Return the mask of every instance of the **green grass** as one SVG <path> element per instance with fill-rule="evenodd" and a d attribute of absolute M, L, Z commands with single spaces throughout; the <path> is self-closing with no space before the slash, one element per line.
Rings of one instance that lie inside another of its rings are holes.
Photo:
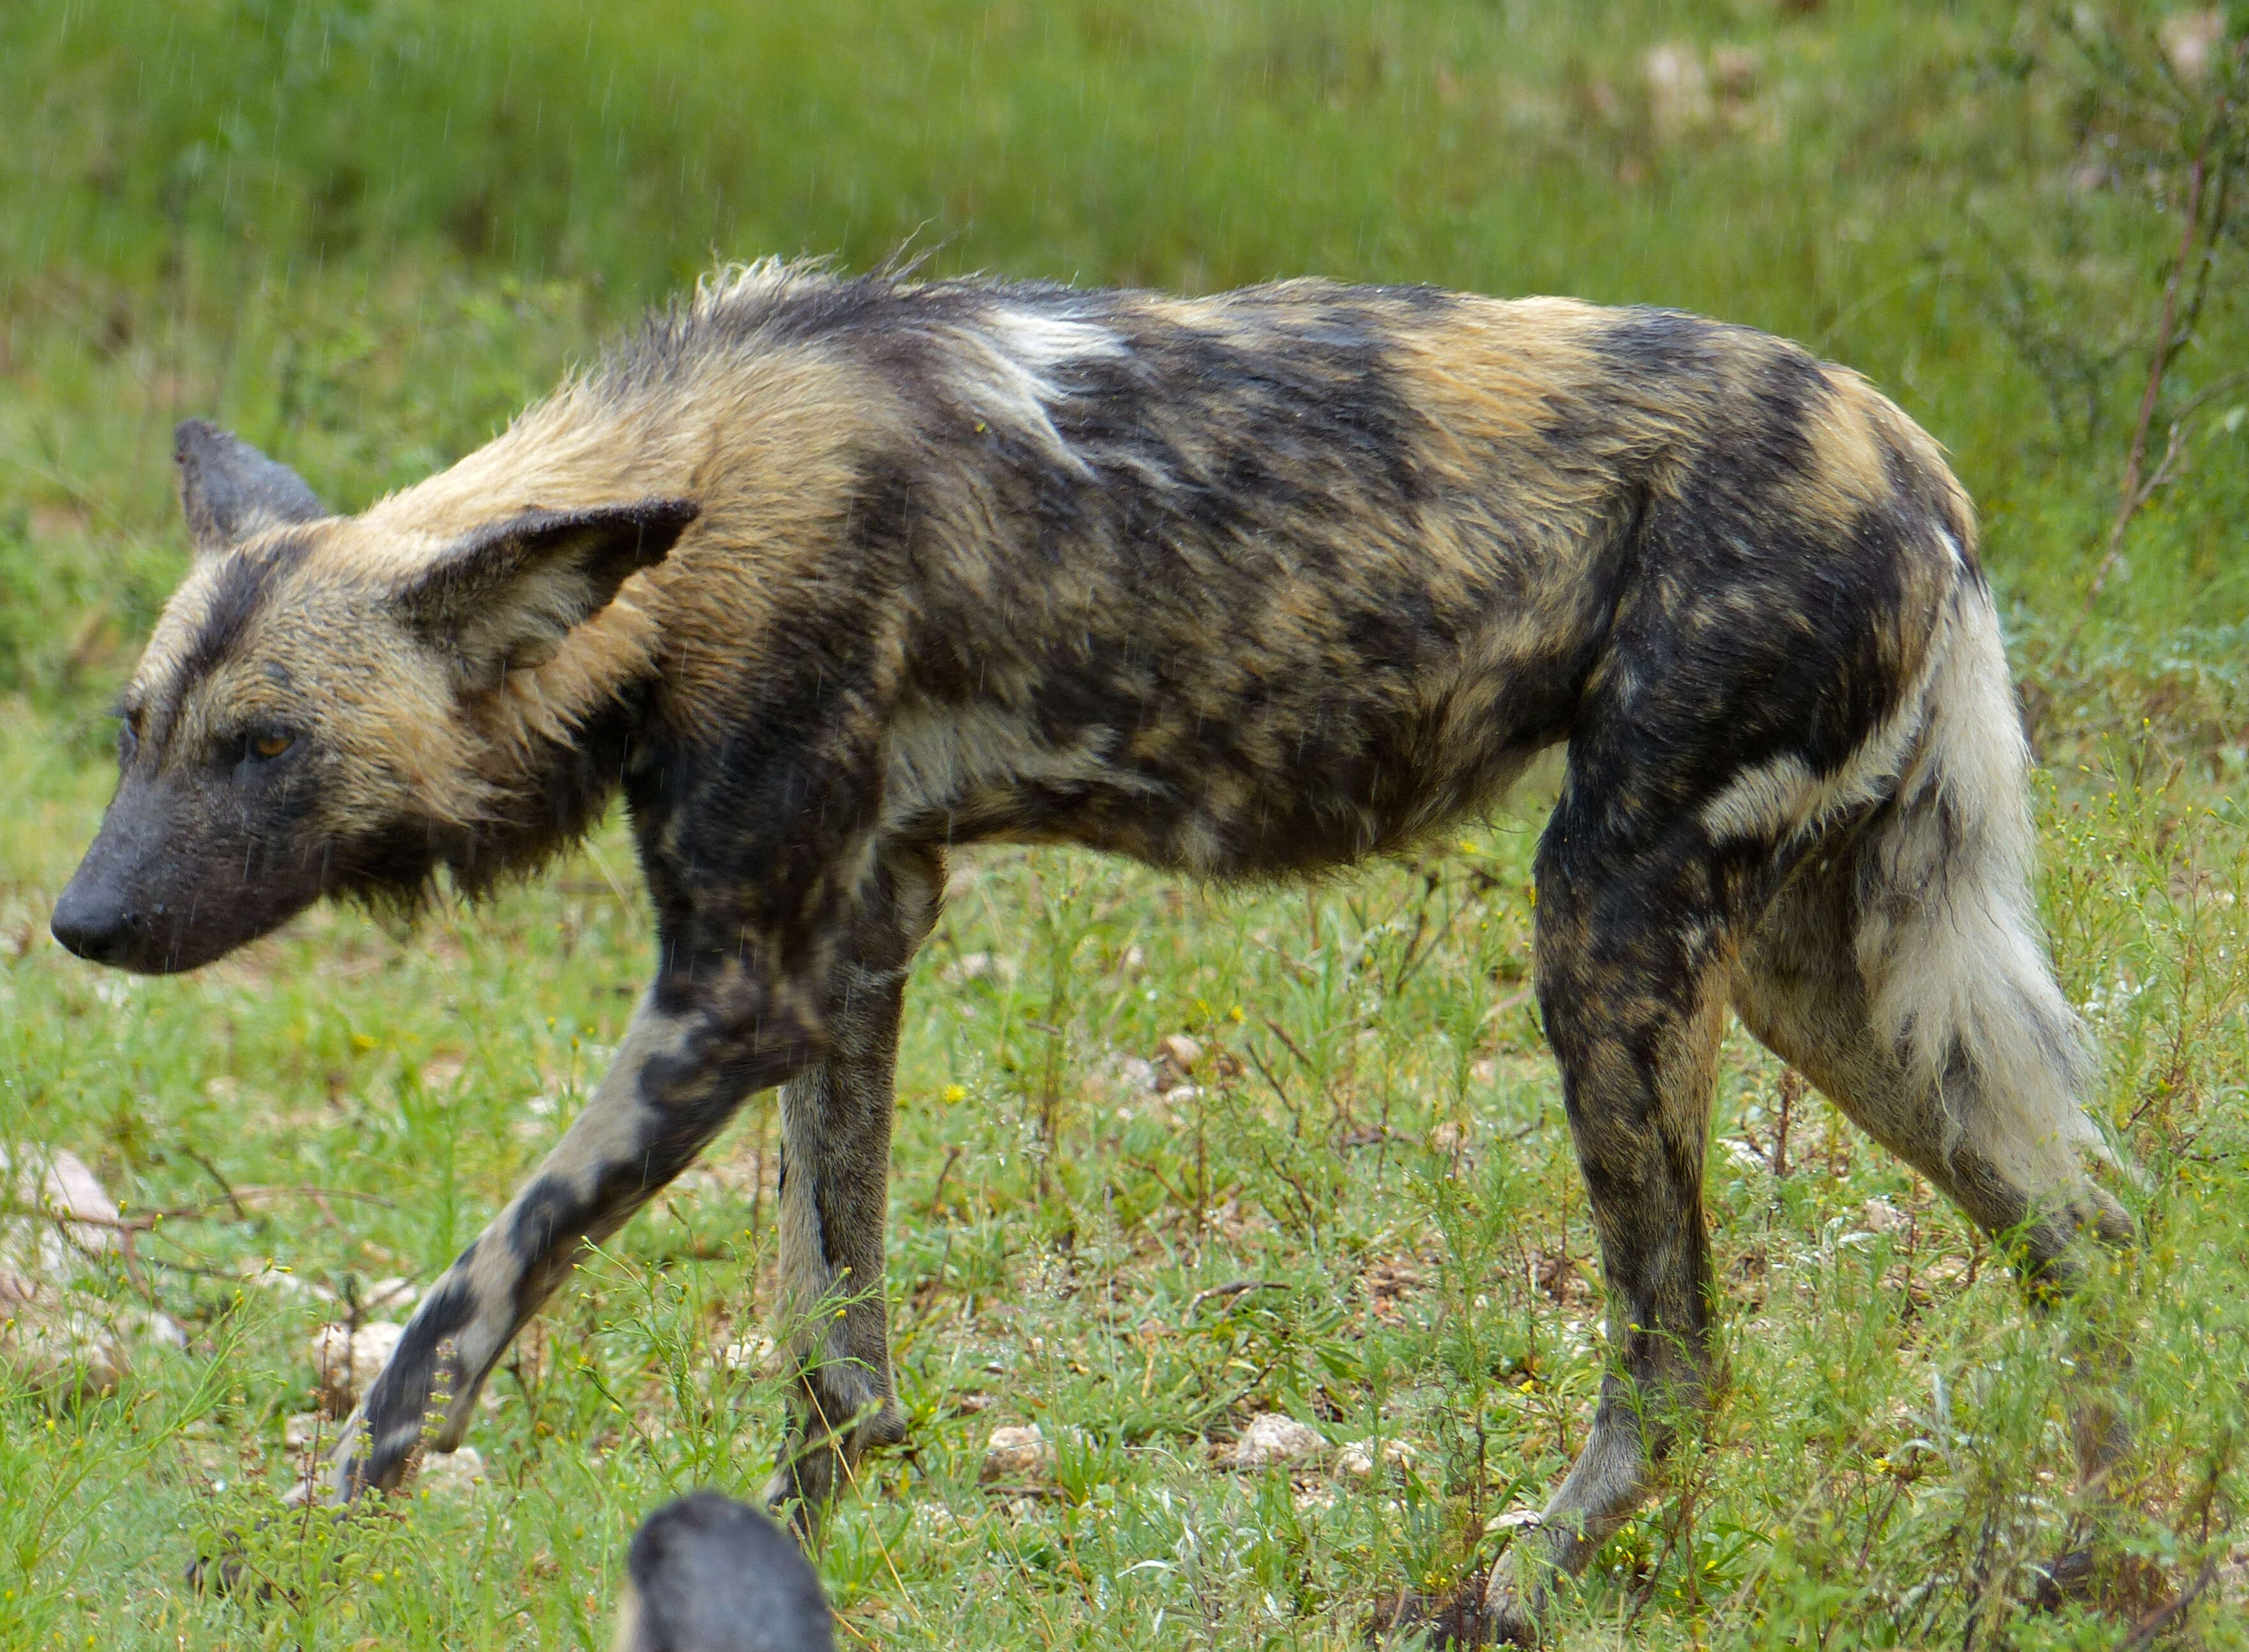
<path fill-rule="evenodd" d="M 2127 1390 L 2141 1435 L 2113 1517 L 2112 1549 L 2146 1560 L 2140 1596 L 2035 1619 L 2015 1604 L 2024 1563 L 2058 1550 L 2074 1521 L 2054 1327 L 2031 1324 L 2001 1266 L 1944 1205 L 1815 1099 L 1799 1105 L 1783 1178 L 1749 1162 L 1772 1134 L 1782 1073 L 1738 1034 L 1727 1045 L 1709 1181 L 1732 1377 L 1712 1425 L 1562 1614 L 1569 1645 L 2113 1647 L 2148 1607 L 2242 1543 L 2248 1039 L 2237 898 L 2243 885 L 2249 429 L 2213 407 L 2187 477 L 2135 524 L 2122 578 L 2076 623 L 2114 499 L 2176 219 L 2140 177 L 2153 118 L 2112 108 L 2103 70 L 2042 14 L 1993 5 L 1005 4 L 855 0 L 833 7 L 27 0 L 0 13 L 0 1140 L 70 1146 L 134 1210 L 179 1209 L 95 1281 L 120 1313 L 161 1305 L 190 1346 L 142 1353 L 109 1397 L 0 1397 L 0 1645 L 599 1648 L 633 1524 L 689 1485 L 753 1490 L 779 1437 L 778 1387 L 719 1352 L 756 1341 L 773 1300 L 773 1118 L 765 1103 L 556 1301 L 471 1432 L 491 1479 L 471 1500 L 418 1499 L 401 1520 L 267 1524 L 251 1541 L 265 1601 L 198 1597 L 178 1577 L 197 1549 L 266 1515 L 296 1469 L 281 1423 L 313 1400 L 306 1339 L 329 1310 L 263 1270 L 347 1293 L 395 1276 L 426 1284 L 535 1160 L 597 1076 L 649 963 L 629 845 L 614 824 L 554 877 L 402 933 L 330 911 L 189 980 L 130 981 L 62 955 L 45 919 L 107 795 L 106 703 L 186 554 L 168 491 L 170 423 L 217 413 L 352 507 L 466 451 L 636 309 L 725 256 L 829 250 L 864 265 L 911 236 L 939 267 L 1203 287 L 1300 272 L 1676 304 L 1783 330 L 1867 371 L 1947 442 L 1981 504 L 2042 750 L 2043 902 L 2066 984 L 2103 1040 L 2100 1114 L 2139 1166 L 2147 1246 L 2094 1293 L 2136 1350 Z M 1529 862 L 1546 795 L 1536 783 L 1490 823 L 1307 893 L 1204 891 L 1079 854 L 973 853 L 915 983 L 902 1070 L 889 1287 L 914 1449 L 873 1462 L 819 1557 L 854 1645 L 1341 1648 L 1399 1588 L 1441 1588 L 1489 1559 L 1580 1441 L 1601 1366 L 1589 1229 L 1528 986 Z M 1372 1479 L 1224 1470 L 1226 1443 L 1260 1409 L 1413 1451 Z M 2230 247 L 2166 395 L 2173 406 L 2245 363 L 2239 252 Z M 1668 39 L 1757 54 L 1682 127 L 1647 91 L 1643 54 Z M 1017 1498 L 976 1484 L 989 1428 L 1035 1419 L 1063 1442 L 1055 1495 Z M 1191 1098 L 1133 1091 L 1120 1066 L 1183 1031 L 1207 1046 Z M 2184 1620 L 2196 1644 L 2246 1646 L 2236 1571 Z"/>

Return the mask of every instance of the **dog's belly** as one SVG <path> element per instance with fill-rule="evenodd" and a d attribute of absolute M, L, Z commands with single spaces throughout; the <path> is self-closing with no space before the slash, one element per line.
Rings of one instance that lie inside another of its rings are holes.
<path fill-rule="evenodd" d="M 1187 696 L 1120 699 L 1105 717 L 1083 716 L 1059 726 L 1035 703 L 1017 712 L 989 700 L 951 706 L 918 703 L 893 720 L 884 798 L 884 836 L 952 844 L 985 841 L 1078 843 L 1203 877 L 1249 879 L 1316 871 L 1404 847 L 1455 816 L 1492 801 L 1539 751 L 1565 735 L 1574 689 L 1555 671 L 1465 674 L 1454 670 L 1431 682 L 1292 684 L 1286 692 L 1222 700 Z"/>

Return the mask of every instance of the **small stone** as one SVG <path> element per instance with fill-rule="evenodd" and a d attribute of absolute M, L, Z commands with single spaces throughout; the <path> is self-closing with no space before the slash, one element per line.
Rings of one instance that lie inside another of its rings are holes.
<path fill-rule="evenodd" d="M 771 1337 L 762 1337 L 738 1341 L 726 1345 L 720 1354 L 721 1364 L 731 1373 L 754 1374 L 766 1369 L 772 1359 L 776 1346 Z"/>
<path fill-rule="evenodd" d="M 1251 1470 L 1299 1461 L 1317 1455 L 1327 1448 L 1325 1440 L 1316 1429 L 1286 1415 L 1268 1413 L 1254 1416 L 1237 1440 L 1232 1459 L 1236 1469 Z"/>
<path fill-rule="evenodd" d="M 1185 1034 L 1173 1034 L 1161 1040 L 1159 1046 L 1159 1057 L 1171 1064 L 1178 1073 L 1184 1075 L 1200 1063 L 1204 1052 L 1200 1042 Z"/>
<path fill-rule="evenodd" d="M 912 1518 L 916 1525 L 936 1536 L 946 1537 L 955 1535 L 970 1524 L 945 1504 L 933 1502 L 924 1502 L 915 1505 Z"/>
<path fill-rule="evenodd" d="M 464 1498 L 473 1496 L 485 1482 L 485 1470 L 480 1453 L 473 1447 L 463 1446 L 450 1453 L 427 1455 L 416 1477 L 416 1488 L 423 1497 L 438 1498 Z"/>
<path fill-rule="evenodd" d="M 1911 1217 L 1883 1197 L 1865 1201 L 1861 1208 L 1862 1225 L 1867 1230 L 1877 1234 L 1888 1234 L 1906 1231 L 1911 1225 Z"/>
<path fill-rule="evenodd" d="M 1338 1468 L 1342 1474 L 1358 1479 L 1370 1478 L 1376 1470 L 1372 1441 L 1350 1442 L 1343 1448 L 1338 1456 Z M 1389 1437 L 1381 1442 L 1381 1460 L 1384 1464 L 1401 1467 L 1411 1462 L 1416 1454 L 1413 1447 L 1402 1440 Z"/>
<path fill-rule="evenodd" d="M 952 985 L 987 980 L 1012 984 L 1020 974 L 1020 963 L 1014 959 L 980 951 L 962 954 L 939 971 L 940 978 Z"/>
<path fill-rule="evenodd" d="M 1697 49 L 1686 43 L 1665 43 L 1650 49 L 1642 59 L 1642 73 L 1648 94 L 1651 118 L 1658 137 L 1668 141 L 1711 120 L 1713 108 L 1708 70 Z"/>
<path fill-rule="evenodd" d="M 333 1437 L 333 1426 L 329 1419 L 319 1411 L 292 1414 L 285 1419 L 283 1435 L 285 1447 L 292 1451 L 302 1451 Z"/>
<path fill-rule="evenodd" d="M 1738 1138 L 1728 1138 L 1722 1144 L 1729 1160 L 1738 1167 L 1754 1173 L 1771 1174 L 1771 1162 L 1765 1154 L 1748 1142 Z"/>
<path fill-rule="evenodd" d="M 1486 1533 L 1537 1527 L 1542 1522 L 1542 1516 L 1539 1511 L 1524 1508 L 1517 1508 L 1489 1518 L 1485 1523 Z"/>
<path fill-rule="evenodd" d="M 1590 1302 L 1595 1293 L 1575 1261 L 1565 1253 L 1550 1253 L 1534 1249 L 1529 1256 L 1530 1281 L 1534 1287 L 1556 1302 L 1565 1304 Z"/>
<path fill-rule="evenodd" d="M 1042 1478 L 1052 1472 L 1056 1456 L 1055 1449 L 1037 1424 L 1000 1427 L 991 1432 L 979 1479 L 985 1483 L 1025 1481 Z"/>
<path fill-rule="evenodd" d="M 2158 38 L 2166 59 L 2175 75 L 2190 87 L 2199 87 L 2209 76 L 2211 60 L 2224 41 L 2225 18 L 2219 9 L 2211 9 L 2174 13 L 2164 19 L 2158 31 Z"/>
<path fill-rule="evenodd" d="M 1721 45 L 1713 48 L 1710 54 L 1711 77 L 1723 93 L 1737 100 L 1755 92 L 1764 67 L 1761 54 L 1750 47 Z"/>
<path fill-rule="evenodd" d="M 288 1299 L 327 1304 L 335 1300 L 335 1293 L 317 1283 L 303 1278 L 286 1267 L 267 1261 L 244 1267 L 242 1276 L 245 1283 L 270 1290 Z"/>

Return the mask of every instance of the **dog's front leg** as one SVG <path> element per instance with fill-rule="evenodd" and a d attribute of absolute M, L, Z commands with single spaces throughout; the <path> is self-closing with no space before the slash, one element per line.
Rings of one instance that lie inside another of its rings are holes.
<path fill-rule="evenodd" d="M 895 1064 L 904 982 L 913 954 L 937 919 L 945 866 L 939 851 L 894 850 L 883 854 L 835 972 L 824 1015 L 829 1034 L 826 1057 L 781 1091 L 783 1143 L 781 1229 L 783 1328 L 797 1382 L 790 1428 L 766 1496 L 777 1510 L 792 1504 L 794 1518 L 808 1531 L 868 1449 L 902 1442 L 906 1428 L 891 1386 L 883 1280 Z"/>
<path fill-rule="evenodd" d="M 753 948 L 719 957 L 666 946 L 667 967 L 636 1014 L 617 1058 L 589 1102 L 538 1171 L 422 1300 L 391 1357 L 346 1426 L 331 1462 L 335 1495 L 395 1489 L 425 1439 L 438 1450 L 452 1450 L 464 1434 L 480 1385 L 514 1334 L 574 1265 L 586 1245 L 603 1239 L 692 1161 L 747 1095 L 787 1079 L 816 1054 L 822 1033 L 815 995 L 758 975 Z"/>

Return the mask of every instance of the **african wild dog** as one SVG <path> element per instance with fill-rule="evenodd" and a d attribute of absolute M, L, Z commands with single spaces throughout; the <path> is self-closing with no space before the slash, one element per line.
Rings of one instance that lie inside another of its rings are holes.
<path fill-rule="evenodd" d="M 570 843 L 623 792 L 657 919 L 657 972 L 611 1071 L 545 1164 L 424 1300 L 336 1456 L 339 1491 L 397 1483 L 442 1386 L 436 1449 L 458 1442 L 485 1373 L 574 1260 L 691 1162 L 750 1091 L 782 1084 L 784 1284 L 800 1325 L 798 1415 L 770 1494 L 815 1511 L 863 1450 L 900 1439 L 880 1291 L 894 1059 L 907 966 L 937 917 L 948 845 L 993 841 L 1083 843 L 1210 880 L 1310 872 L 1398 849 L 1495 797 L 1541 748 L 1567 743 L 1566 781 L 1537 855 L 1538 991 L 1603 1248 L 1615 1354 L 1587 1445 L 1547 1513 L 1522 1595 L 1495 1576 L 1492 1627 L 1528 1636 L 1545 1565 L 1578 1569 L 1649 1485 L 1652 1463 L 1710 1380 L 1711 1269 L 1699 1197 L 1716 1051 L 1726 1006 L 1989 1231 L 2017 1233 L 2032 1277 L 2061 1281 L 2078 1228 L 2122 1237 L 2129 1223 L 2082 1176 L 2087 1061 L 2028 907 L 2025 754 L 1969 504 L 1929 438 L 1861 380 L 1769 336 L 1675 313 L 1297 281 L 1203 299 L 829 272 L 769 263 L 719 277 L 451 469 L 349 518 L 330 516 L 293 474 L 203 423 L 181 430 L 181 492 L 199 553 L 124 695 L 120 787 L 53 927 L 81 955 L 141 971 L 188 969 L 272 928 L 325 892 L 413 892 L 442 868 L 471 891 Z"/>

